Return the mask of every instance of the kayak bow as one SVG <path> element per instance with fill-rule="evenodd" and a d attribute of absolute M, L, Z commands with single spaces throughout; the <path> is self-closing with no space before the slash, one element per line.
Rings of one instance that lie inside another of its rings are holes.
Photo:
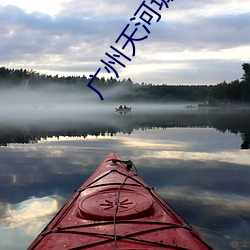
<path fill-rule="evenodd" d="M 131 169 L 135 166 L 131 161 L 125 161 L 115 153 L 110 153 L 91 176 L 74 194 L 71 198 L 38 236 L 27 250 L 36 249 L 114 249 L 130 250 L 137 249 L 145 250 L 148 249 L 190 249 L 194 250 L 203 249 L 212 249 L 187 222 L 177 214 L 169 204 L 168 204 Z"/>

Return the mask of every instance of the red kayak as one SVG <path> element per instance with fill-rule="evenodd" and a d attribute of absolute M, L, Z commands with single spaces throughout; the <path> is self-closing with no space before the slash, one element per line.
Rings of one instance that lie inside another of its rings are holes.
<path fill-rule="evenodd" d="M 149 186 L 138 176 L 131 161 L 124 161 L 115 153 L 110 153 L 93 174 L 75 193 L 72 197 L 38 236 L 28 249 L 101 249 L 105 250 L 110 249 L 132 250 L 139 249 L 143 250 L 150 249 L 190 249 L 194 250 L 203 249 L 212 249 L 186 221 L 182 218 Z"/>

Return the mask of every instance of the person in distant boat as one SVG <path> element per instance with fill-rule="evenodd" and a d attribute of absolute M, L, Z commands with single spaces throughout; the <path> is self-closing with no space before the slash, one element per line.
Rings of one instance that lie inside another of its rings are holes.
<path fill-rule="evenodd" d="M 123 108 L 121 104 L 119 107 L 119 109 L 122 109 Z"/>
<path fill-rule="evenodd" d="M 128 108 L 126 106 L 126 105 L 124 105 L 124 109 Z"/>

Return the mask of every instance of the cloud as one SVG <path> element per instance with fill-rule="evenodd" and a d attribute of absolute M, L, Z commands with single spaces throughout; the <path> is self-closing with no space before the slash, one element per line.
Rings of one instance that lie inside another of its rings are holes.
<path fill-rule="evenodd" d="M 169 9 L 164 9 L 160 12 L 163 17 L 157 24 L 153 18 L 152 25 L 148 28 L 151 32 L 146 40 L 136 43 L 136 55 L 126 68 L 118 68 L 121 78 L 131 78 L 138 82 L 147 81 L 155 83 L 161 83 L 166 80 L 172 83 L 217 83 L 224 80 L 233 80 L 241 77 L 241 71 L 240 64 L 250 59 L 245 52 L 242 58 L 242 48 L 249 49 L 250 30 L 248 25 L 250 21 L 249 8 L 249 1 L 243 0 L 240 5 L 235 0 L 225 1 L 185 1 L 181 0 L 172 2 Z M 98 67 L 102 67 L 100 60 L 105 58 L 105 52 L 110 51 L 110 45 L 115 45 L 115 41 L 140 5 L 142 1 L 120 1 L 106 0 L 101 2 L 96 0 L 84 1 L 75 0 L 65 2 L 55 16 L 37 11 L 28 12 L 21 8 L 13 5 L 0 5 L 0 52 L 1 56 L 0 63 L 7 67 L 34 69 L 41 72 L 63 75 L 88 75 L 93 73 Z M 124 52 L 131 57 L 131 47 L 129 43 Z M 120 49 L 126 41 L 124 38 L 115 46 Z M 145 33 L 140 25 L 136 38 Z M 101 74 L 107 77 L 111 77 L 102 70 Z M 231 54 L 228 49 L 234 50 L 234 54 L 232 59 Z M 152 69 L 147 73 L 144 69 L 148 67 Z M 131 25 L 131 34 L 135 27 Z M 178 60 L 173 60 L 176 56 Z M 193 71 L 194 67 L 198 71 Z"/>
<path fill-rule="evenodd" d="M 77 16 L 94 17 L 96 18 L 105 16 L 106 17 L 118 17 L 120 16 L 125 17 L 132 16 L 136 10 L 140 5 L 142 1 L 140 0 L 135 0 L 119 1 L 109 0 L 101 1 L 95 0 L 87 1 L 83 4 L 84 3 L 80 0 L 74 0 L 67 3 L 65 3 L 64 8 L 65 9 L 60 12 L 61 15 L 72 16 Z"/>

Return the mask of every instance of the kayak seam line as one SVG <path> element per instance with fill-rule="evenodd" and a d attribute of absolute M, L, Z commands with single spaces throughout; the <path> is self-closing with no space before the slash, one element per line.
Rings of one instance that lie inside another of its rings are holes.
<path fill-rule="evenodd" d="M 68 211 L 76 201 L 78 198 L 80 194 L 79 192 L 78 195 L 75 191 L 76 196 L 72 202 L 71 202 L 67 208 L 66 205 L 70 202 L 66 202 L 63 206 L 56 214 L 50 222 L 43 230 L 40 235 L 41 235 L 40 240 L 39 238 L 37 242 L 34 241 L 34 246 L 30 249 L 35 249 L 40 243 L 44 238 L 44 237 L 52 232 L 53 228 L 57 227 L 56 226 L 62 219 Z M 56 220 L 55 220 L 57 216 L 58 215 L 62 212 L 64 213 Z M 52 230 L 47 230 L 51 225 Z M 54 219 L 56 222 L 53 224 Z"/>
<path fill-rule="evenodd" d="M 174 209 L 172 212 L 161 200 L 160 198 L 159 200 L 159 196 L 158 198 L 150 189 L 149 192 L 160 205 L 166 210 L 181 224 L 183 224 L 182 220 L 181 222 L 180 220 L 176 215 L 177 215 L 179 214 L 176 212 L 175 212 L 176 214 L 175 216 L 174 212 L 173 214 Z M 188 226 L 192 229 L 192 227 L 181 217 L 180 217 L 187 225 Z M 171 208 L 172 208 L 169 204 L 165 201 L 166 204 Z"/>
<path fill-rule="evenodd" d="M 192 235 L 201 242 L 205 244 L 209 249 L 214 249 L 212 248 L 200 237 L 199 236 L 197 232 L 195 232 L 192 226 L 182 218 L 183 217 L 179 215 L 167 202 L 165 202 L 172 210 L 172 211 L 168 208 L 167 207 L 161 200 L 161 199 L 156 196 L 151 190 L 149 190 L 150 194 L 158 201 L 160 205 L 164 207 L 173 217 L 174 215 L 174 218 L 182 224 L 182 223 L 177 216 L 179 216 L 186 224 L 187 225 L 183 225 L 188 229 L 186 230 L 189 230 Z"/>
<path fill-rule="evenodd" d="M 55 228 L 60 222 L 67 213 L 71 208 L 74 204 L 80 195 L 80 193 L 76 193 L 75 192 L 76 196 L 74 199 L 65 210 L 64 212 L 63 210 L 65 207 L 68 203 L 65 203 L 65 204 L 58 212 L 54 217 L 51 222 L 52 226 L 51 225 L 52 230 L 46 231 L 45 231 L 48 226 L 46 227 L 45 228 L 41 234 L 42 238 L 41 239 L 45 236 L 51 232 L 52 232 L 53 228 Z M 63 213 L 54 224 L 53 223 L 52 225 L 53 221 L 60 212 L 61 212 L 63 211 Z"/>

